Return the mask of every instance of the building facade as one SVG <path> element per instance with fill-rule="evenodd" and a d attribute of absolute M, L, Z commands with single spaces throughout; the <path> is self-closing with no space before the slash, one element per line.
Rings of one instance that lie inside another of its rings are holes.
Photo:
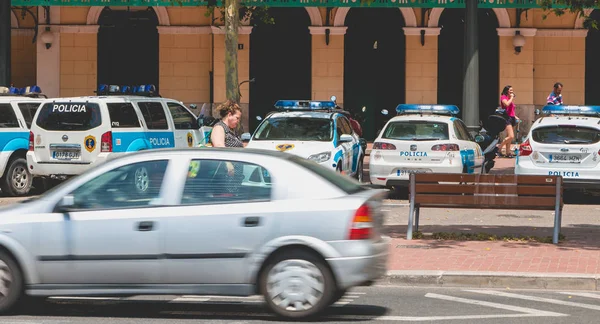
<path fill-rule="evenodd" d="M 240 31 L 238 53 L 240 82 L 255 78 L 239 86 L 244 110 L 244 129 L 253 130 L 257 123 L 255 116 L 268 112 L 276 99 L 303 99 L 326 100 L 335 95 L 341 105 L 354 111 L 365 111 L 366 138 L 372 139 L 383 121 L 379 112 L 383 109 L 392 109 L 399 103 L 432 103 L 461 105 L 464 26 L 464 8 L 356 8 L 287 7 L 269 9 L 269 15 L 276 21 L 272 26 L 252 19 L 243 22 Z M 155 84 L 163 97 L 174 98 L 199 107 L 225 101 L 224 31 L 218 18 L 206 14 L 206 7 L 157 6 L 153 7 L 52 6 L 48 7 L 13 7 L 11 49 L 12 82 L 17 88 L 37 83 L 49 97 L 92 95 L 99 84 Z M 498 107 L 500 91 L 506 85 L 512 85 L 517 93 L 517 115 L 524 120 L 521 136 L 527 131 L 535 108 L 543 105 L 555 82 L 562 82 L 565 104 L 600 104 L 600 91 L 596 90 L 600 63 L 596 63 L 600 48 L 600 32 L 583 28 L 583 19 L 573 14 L 544 17 L 542 9 L 479 8 L 480 116 L 484 117 Z M 525 42 L 518 49 L 514 43 L 516 34 L 524 36 Z"/>

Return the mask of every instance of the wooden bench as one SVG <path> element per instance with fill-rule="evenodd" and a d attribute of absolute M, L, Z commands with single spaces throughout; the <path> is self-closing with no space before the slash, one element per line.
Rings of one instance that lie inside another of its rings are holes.
<path fill-rule="evenodd" d="M 563 203 L 563 195 L 562 176 L 525 175 L 461 174 L 452 174 L 446 173 L 440 174 L 422 173 L 410 175 L 409 192 L 410 206 L 407 235 L 408 240 L 412 240 L 414 219 L 414 230 L 418 232 L 420 208 L 454 208 L 487 209 L 547 210 L 555 210 L 554 224 L 553 243 L 557 245 L 560 231 Z"/>

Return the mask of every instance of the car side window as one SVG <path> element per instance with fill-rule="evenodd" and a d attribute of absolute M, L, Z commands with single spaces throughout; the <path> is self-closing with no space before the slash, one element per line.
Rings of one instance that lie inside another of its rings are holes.
<path fill-rule="evenodd" d="M 149 129 L 162 129 L 160 130 L 168 129 L 168 125 L 165 112 L 163 107 L 160 102 L 138 102 L 138 105 L 141 111 L 148 128 Z"/>
<path fill-rule="evenodd" d="M 167 102 L 167 105 L 174 121 L 175 129 L 198 129 L 197 118 L 186 109 L 180 105 L 176 103 L 171 102 Z"/>
<path fill-rule="evenodd" d="M 111 127 L 116 128 L 136 128 L 140 127 L 140 123 L 138 117 L 132 104 L 130 103 L 107 103 L 107 105 L 111 122 Z"/>
<path fill-rule="evenodd" d="M 463 121 L 459 120 L 457 120 L 458 126 L 462 131 L 465 137 L 465 140 L 472 141 L 474 141 L 474 139 L 471 134 L 468 130 L 468 128 L 464 123 Z"/>
<path fill-rule="evenodd" d="M 233 161 L 227 161 L 212 159 L 197 159 L 190 162 L 181 202 L 183 205 L 196 204 L 237 203 L 270 200 L 271 196 L 271 177 L 269 172 L 263 167 L 252 163 Z"/>
<path fill-rule="evenodd" d="M 0 128 L 19 128 L 19 124 L 15 113 L 11 105 L 9 104 L 0 104 Z"/>
<path fill-rule="evenodd" d="M 342 123 L 342 127 L 344 134 L 352 135 L 353 131 L 353 130 L 348 119 L 344 117 L 341 117 L 340 120 Z"/>
<path fill-rule="evenodd" d="M 40 105 L 40 103 L 19 103 L 18 106 L 22 114 L 28 128 L 31 128 L 32 121 L 38 108 Z"/>
<path fill-rule="evenodd" d="M 342 134 L 344 134 L 344 130 L 342 122 L 342 118 L 341 117 L 337 117 L 336 120 L 336 139 L 339 141 L 341 137 Z"/>
<path fill-rule="evenodd" d="M 453 123 L 454 132 L 459 140 L 463 140 L 467 141 L 468 140 L 468 136 L 467 136 L 462 128 L 461 128 L 459 123 L 455 120 Z"/>
<path fill-rule="evenodd" d="M 129 164 L 113 169 L 89 181 L 78 188 L 71 193 L 73 195 L 76 209 L 86 210 L 103 209 L 115 209 L 134 208 L 148 206 L 157 203 L 160 196 L 160 191 L 165 173 L 168 164 L 168 160 L 154 160 Z"/>

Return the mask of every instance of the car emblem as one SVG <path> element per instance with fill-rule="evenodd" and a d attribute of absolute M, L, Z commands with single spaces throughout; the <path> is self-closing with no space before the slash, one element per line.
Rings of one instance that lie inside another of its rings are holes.
<path fill-rule="evenodd" d="M 41 135 L 37 135 L 36 140 L 36 144 L 39 145 L 41 144 L 42 138 L 41 140 Z"/>
<path fill-rule="evenodd" d="M 561 148 L 561 150 L 559 151 L 563 152 L 567 152 L 570 150 L 567 148 Z"/>
<path fill-rule="evenodd" d="M 63 143 L 64 141 L 65 143 L 68 139 L 68 136 L 66 134 L 62 136 Z"/>
<path fill-rule="evenodd" d="M 416 151 L 417 149 L 417 145 L 413 144 L 411 145 L 410 146 L 410 150 L 412 151 Z"/>
<path fill-rule="evenodd" d="M 285 151 L 293 149 L 295 145 L 293 144 L 280 144 L 276 146 L 276 149 L 279 151 Z"/>

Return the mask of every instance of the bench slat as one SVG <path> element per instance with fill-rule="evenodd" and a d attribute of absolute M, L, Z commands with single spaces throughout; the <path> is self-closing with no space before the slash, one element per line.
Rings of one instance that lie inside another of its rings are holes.
<path fill-rule="evenodd" d="M 460 194 L 464 193 L 469 194 L 479 193 L 484 194 L 513 194 L 524 195 L 547 196 L 555 197 L 556 193 L 556 189 L 554 185 L 549 187 L 545 185 L 541 186 L 525 185 L 520 186 L 514 185 L 497 185 L 489 184 L 470 185 L 448 184 L 434 184 L 428 183 L 424 184 L 420 183 L 416 183 L 415 190 L 416 195 L 433 193 Z"/>
<path fill-rule="evenodd" d="M 517 209 L 521 208 L 526 209 L 542 209 L 555 210 L 555 197 L 533 197 L 511 196 L 487 196 L 469 195 L 465 196 L 455 195 L 446 195 L 442 194 L 438 195 L 433 194 L 431 195 L 415 195 L 415 204 L 419 204 L 419 207 L 445 207 L 491 209 Z M 561 199 L 561 206 L 563 205 Z"/>
<path fill-rule="evenodd" d="M 508 183 L 527 184 L 550 185 L 555 186 L 558 176 L 521 175 L 495 174 L 467 174 L 431 173 L 421 173 L 417 174 L 414 174 L 416 183 L 422 183 L 431 182 L 435 183 L 440 182 L 466 182 L 489 183 Z"/>

